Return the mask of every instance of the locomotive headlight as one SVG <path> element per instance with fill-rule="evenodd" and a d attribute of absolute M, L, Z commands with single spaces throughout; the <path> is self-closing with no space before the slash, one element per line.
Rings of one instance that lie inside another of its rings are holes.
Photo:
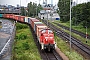
<path fill-rule="evenodd" d="M 49 37 L 52 39 L 54 37 Z"/>
<path fill-rule="evenodd" d="M 45 37 L 46 40 L 48 37 Z"/>

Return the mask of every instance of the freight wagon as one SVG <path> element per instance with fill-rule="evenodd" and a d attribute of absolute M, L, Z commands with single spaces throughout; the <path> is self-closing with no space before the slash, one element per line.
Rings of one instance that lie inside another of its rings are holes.
<path fill-rule="evenodd" d="M 0 17 L 3 17 L 3 14 L 0 14 Z"/>
<path fill-rule="evenodd" d="M 32 18 L 31 19 L 31 23 L 30 23 L 33 29 L 34 29 L 34 22 L 39 22 L 39 20 Z"/>
<path fill-rule="evenodd" d="M 50 51 L 51 48 L 55 49 L 56 45 L 54 38 L 54 34 L 52 30 L 45 25 L 37 19 L 35 18 L 34 18 L 23 16 L 11 14 L 0 14 L 0 17 L 12 19 L 17 21 L 24 22 L 30 24 L 34 31 L 37 36 L 39 44 L 40 44 L 41 48 L 41 50 L 48 49 Z"/>
<path fill-rule="evenodd" d="M 25 22 L 30 24 L 30 21 L 31 17 L 25 17 L 25 21 L 24 19 Z"/>

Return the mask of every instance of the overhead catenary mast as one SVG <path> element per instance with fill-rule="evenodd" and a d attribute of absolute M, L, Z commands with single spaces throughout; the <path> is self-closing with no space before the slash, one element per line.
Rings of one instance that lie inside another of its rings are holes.
<path fill-rule="evenodd" d="M 47 5 L 47 0 L 45 0 L 45 1 Z"/>
<path fill-rule="evenodd" d="M 39 5 L 40 3 L 40 1 L 42 0 L 39 0 Z"/>
<path fill-rule="evenodd" d="M 51 4 L 53 5 L 53 0 L 51 0 Z"/>
<path fill-rule="evenodd" d="M 72 42 L 71 35 L 71 4 L 72 0 L 70 0 L 70 53 L 71 51 L 71 40 Z"/>

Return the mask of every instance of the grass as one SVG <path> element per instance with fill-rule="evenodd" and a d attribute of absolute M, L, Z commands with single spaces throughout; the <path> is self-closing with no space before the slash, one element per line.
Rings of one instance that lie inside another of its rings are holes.
<path fill-rule="evenodd" d="M 90 46 L 90 39 L 87 40 L 87 44 L 86 42 L 86 38 L 84 38 L 79 35 L 72 32 L 71 35 L 78 39 L 83 43 Z M 57 24 L 51 23 L 56 26 L 67 33 L 70 34 L 70 31 L 63 29 L 59 26 L 55 25 Z"/>
<path fill-rule="evenodd" d="M 90 46 L 90 39 L 87 40 L 87 44 L 86 42 L 86 38 L 81 37 L 81 36 L 74 33 L 71 33 L 72 35 L 73 36 L 81 41 L 81 42 Z M 65 30 L 65 33 L 66 31 L 69 35 L 70 33 L 70 31 Z"/>
<path fill-rule="evenodd" d="M 72 48 L 72 51 L 70 53 L 69 45 L 64 41 L 60 38 L 56 36 L 55 35 L 55 39 L 57 43 L 57 45 L 62 52 L 70 59 L 68 60 L 83 60 L 84 58 L 74 50 Z M 55 24 L 54 23 L 54 25 L 55 25 Z"/>
<path fill-rule="evenodd" d="M 17 30 L 16 28 L 16 35 L 14 44 L 13 48 L 13 52 L 11 53 L 13 53 L 12 60 L 41 60 L 40 53 L 39 55 L 38 50 L 35 43 L 34 42 L 32 34 L 30 31 L 29 27 L 27 25 L 18 23 L 16 25 Z"/>
<path fill-rule="evenodd" d="M 70 60 L 83 60 L 84 58 L 82 56 L 72 49 L 70 53 L 69 45 L 64 41 L 60 38 L 56 36 L 55 35 L 55 39 L 57 40 L 57 45 L 60 49 L 69 59 Z"/>
<path fill-rule="evenodd" d="M 73 49 L 70 53 L 69 45 L 64 41 L 60 38 L 55 35 L 55 40 L 59 49 L 70 59 L 68 60 L 83 60 L 84 58 L 79 54 L 75 51 Z M 55 25 L 54 23 L 53 25 Z"/>
<path fill-rule="evenodd" d="M 28 27 L 19 27 L 21 28 L 16 27 L 18 28 L 16 32 L 15 44 L 13 48 L 13 54 L 12 58 L 13 56 L 12 60 L 41 60 L 41 58 L 38 52 L 37 48 L 35 44 L 31 33 Z M 65 43 L 67 42 L 65 42 L 59 38 L 55 36 L 55 38 L 56 38 L 58 42 L 57 43 L 58 47 L 60 48 L 62 52 L 66 54 L 66 56 L 68 56 L 70 60 L 83 60 L 83 57 L 73 50 L 70 54 L 69 50 L 69 46 Z M 30 48 L 25 48 L 25 46 L 28 46 Z M 21 36 L 25 38 L 20 38 Z M 23 25 L 21 24 L 20 24 L 21 26 Z M 22 28 L 23 28 L 23 29 L 22 30 Z M 22 36 L 22 34 L 23 34 L 23 35 Z"/>
<path fill-rule="evenodd" d="M 72 28 L 76 30 L 81 32 L 86 33 L 86 28 L 85 28 L 81 25 L 76 26 L 72 25 Z M 60 21 L 55 21 L 53 22 L 59 23 L 65 26 L 70 27 L 70 23 L 69 22 L 63 23 Z M 89 32 L 90 28 L 87 28 L 87 32 L 90 36 L 90 30 Z"/>

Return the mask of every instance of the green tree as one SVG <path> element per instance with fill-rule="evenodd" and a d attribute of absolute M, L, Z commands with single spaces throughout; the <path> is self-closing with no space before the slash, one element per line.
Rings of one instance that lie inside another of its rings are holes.
<path fill-rule="evenodd" d="M 39 4 L 38 3 L 37 12 L 38 13 L 41 11 L 39 10 L 43 10 L 42 6 Z"/>
<path fill-rule="evenodd" d="M 70 9 L 70 1 L 68 0 L 59 0 L 58 5 L 60 14 L 59 12 L 59 14 L 61 18 L 62 21 L 65 22 L 69 21 Z"/>
<path fill-rule="evenodd" d="M 85 26 L 90 27 L 89 22 L 90 24 L 90 2 L 85 3 L 79 4 L 73 7 L 72 8 L 72 21 L 73 23 L 71 24 L 75 25 L 82 24 L 84 28 Z M 70 0 L 59 0 L 58 5 L 59 8 L 58 12 L 60 16 L 62 22 L 66 22 L 69 21 L 70 17 L 69 18 L 70 14 Z"/>
<path fill-rule="evenodd" d="M 28 6 L 28 16 L 32 16 L 33 15 L 32 12 L 32 6 L 33 8 L 32 3 L 31 1 L 30 4 L 29 2 L 27 8 Z"/>
<path fill-rule="evenodd" d="M 42 11 L 42 6 L 40 4 L 38 5 L 35 3 L 30 2 L 30 4 L 29 2 L 27 7 L 28 9 L 28 16 L 34 16 L 35 18 L 36 15 L 36 13 L 37 11 L 37 15 L 40 11 L 41 9 Z"/>
<path fill-rule="evenodd" d="M 74 17 L 76 22 L 79 24 L 82 24 L 84 28 L 85 26 L 90 27 L 89 22 L 90 24 L 90 2 L 89 2 L 87 3 L 78 4 L 78 5 L 73 7 L 72 10 L 72 19 Z M 72 20 L 73 22 L 74 25 L 74 19 Z"/>
<path fill-rule="evenodd" d="M 21 15 L 24 16 L 25 16 L 25 14 L 26 12 L 24 7 L 21 7 Z"/>

